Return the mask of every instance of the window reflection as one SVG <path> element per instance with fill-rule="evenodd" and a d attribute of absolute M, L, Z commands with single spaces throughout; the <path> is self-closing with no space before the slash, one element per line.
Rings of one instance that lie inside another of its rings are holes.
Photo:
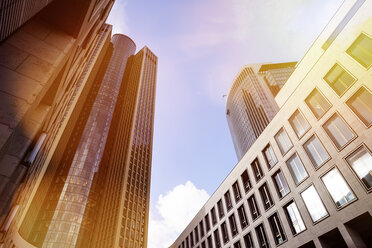
<path fill-rule="evenodd" d="M 334 168 L 321 178 L 324 183 L 331 196 L 337 207 L 341 207 L 354 200 L 355 198 L 354 194 L 352 192 L 339 172 L 336 168 Z"/>
<path fill-rule="evenodd" d="M 363 184 L 368 190 L 372 189 L 372 156 L 370 152 L 363 146 L 359 148 L 352 154 L 346 159 Z"/>
<path fill-rule="evenodd" d="M 304 145 L 305 150 L 313 164 L 314 164 L 316 168 L 320 167 L 323 163 L 329 159 L 329 156 L 325 149 L 319 140 L 314 134 Z"/>
<path fill-rule="evenodd" d="M 302 197 L 307 208 L 313 221 L 314 222 L 318 221 L 328 215 L 328 213 L 319 196 L 314 186 L 312 184 L 311 186 L 301 193 L 301 197 Z"/>
<path fill-rule="evenodd" d="M 296 184 L 298 184 L 305 179 L 308 175 L 301 161 L 296 153 L 287 161 L 287 163 L 288 167 L 294 180 Z"/>
<path fill-rule="evenodd" d="M 291 227 L 293 234 L 297 234 L 306 229 L 306 228 L 300 214 L 298 209 L 294 201 L 293 201 L 285 207 L 285 209 L 287 216 L 290 221 Z"/>
<path fill-rule="evenodd" d="M 348 142 L 352 140 L 355 136 L 354 134 L 338 114 L 334 114 L 323 126 L 325 130 L 332 140 L 336 146 L 340 149 L 345 146 Z"/>

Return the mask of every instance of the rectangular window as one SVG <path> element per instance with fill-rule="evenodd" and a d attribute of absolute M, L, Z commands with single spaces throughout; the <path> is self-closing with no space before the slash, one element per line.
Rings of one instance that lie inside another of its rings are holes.
<path fill-rule="evenodd" d="M 208 247 L 209 248 L 213 248 L 213 243 L 211 235 L 210 236 L 209 235 L 207 239 Z"/>
<path fill-rule="evenodd" d="M 238 209 L 238 214 L 241 226 L 242 230 L 243 229 L 248 226 L 248 221 L 245 210 L 243 203 Z"/>
<path fill-rule="evenodd" d="M 201 248 L 206 248 L 206 244 L 204 240 L 201 244 Z"/>
<path fill-rule="evenodd" d="M 217 204 L 219 215 L 220 220 L 224 215 L 224 211 L 222 203 L 222 199 L 220 199 L 217 203 Z"/>
<path fill-rule="evenodd" d="M 234 248 L 241 248 L 241 245 L 239 239 L 238 241 L 234 243 Z"/>
<path fill-rule="evenodd" d="M 268 218 L 272 232 L 276 245 L 278 245 L 282 243 L 286 240 L 286 237 L 282 226 L 278 215 L 279 214 L 275 213 L 273 215 Z"/>
<path fill-rule="evenodd" d="M 279 198 L 282 198 L 290 192 L 288 185 L 282 172 L 280 171 L 282 170 L 278 170 L 275 174 L 272 175 L 273 179 L 277 192 L 279 196 Z"/>
<path fill-rule="evenodd" d="M 216 248 L 220 248 L 221 246 L 220 238 L 218 229 L 217 228 L 214 232 L 214 236 L 215 244 Z"/>
<path fill-rule="evenodd" d="M 266 183 L 264 183 L 259 189 L 259 190 L 261 197 L 265 210 L 269 209 L 273 204 L 274 204 L 270 193 Z"/>
<path fill-rule="evenodd" d="M 275 139 L 281 152 L 283 155 L 289 151 L 292 147 L 293 145 L 284 129 L 285 128 L 281 128 L 277 134 L 275 135 Z"/>
<path fill-rule="evenodd" d="M 215 208 L 214 206 L 211 210 L 211 214 L 213 226 L 214 225 L 217 223 L 217 220 Z"/>
<path fill-rule="evenodd" d="M 316 222 L 329 215 L 315 188 L 312 184 L 311 186 L 301 193 L 301 196 L 304 201 L 305 205 L 308 210 L 313 221 L 314 222 Z"/>
<path fill-rule="evenodd" d="M 235 181 L 235 182 L 232 186 L 235 199 L 236 204 L 242 197 L 241 196 L 241 194 L 240 189 L 238 183 L 238 181 Z"/>
<path fill-rule="evenodd" d="M 226 207 L 228 212 L 232 207 L 232 205 L 230 193 L 228 190 L 224 195 Z"/>
<path fill-rule="evenodd" d="M 298 209 L 294 201 L 292 201 L 284 207 L 286 215 L 287 215 L 288 221 L 290 224 L 290 225 L 292 232 L 294 235 L 299 233 L 305 230 L 306 228 L 303 221 Z"/>
<path fill-rule="evenodd" d="M 361 146 L 354 152 L 346 158 L 346 160 L 351 167 L 352 169 L 361 181 L 367 190 L 371 190 L 372 188 L 372 156 L 369 150 L 368 150 L 363 146 Z"/>
<path fill-rule="evenodd" d="M 249 177 L 248 172 L 246 169 L 241 175 L 242 183 L 243 181 L 244 191 L 247 193 L 252 187 L 252 185 Z"/>
<path fill-rule="evenodd" d="M 208 213 L 205 217 L 205 221 L 206 231 L 207 233 L 210 229 L 210 222 Z"/>
<path fill-rule="evenodd" d="M 278 161 L 274 152 L 269 143 L 264 149 L 262 152 L 263 152 L 264 157 L 269 169 L 273 167 Z"/>
<path fill-rule="evenodd" d="M 286 163 L 290 171 L 294 181 L 295 181 L 295 184 L 298 184 L 308 177 L 308 175 L 300 159 L 297 154 L 298 153 L 296 153 L 291 156 L 291 157 Z"/>
<path fill-rule="evenodd" d="M 255 198 L 253 194 L 249 199 L 248 197 L 248 203 L 251 214 L 253 220 L 257 219 L 260 215 L 260 214 Z"/>
<path fill-rule="evenodd" d="M 352 131 L 347 125 L 341 118 L 338 114 L 335 113 L 335 114 L 331 116 L 329 120 L 328 120 L 324 123 L 323 127 L 326 132 L 338 149 L 342 149 L 350 141 L 355 137 L 355 135 Z"/>
<path fill-rule="evenodd" d="M 370 126 L 372 123 L 372 96 L 371 92 L 364 87 L 361 87 L 346 103 L 350 108 L 359 118 L 366 126 Z"/>
<path fill-rule="evenodd" d="M 331 107 L 330 103 L 329 103 L 323 95 L 316 89 L 315 88 L 305 100 L 306 103 L 317 119 L 320 119 Z"/>
<path fill-rule="evenodd" d="M 299 139 L 310 129 L 310 125 L 309 124 L 305 118 L 299 111 L 300 110 L 296 110 L 292 115 L 289 120 L 289 122 L 291 125 L 296 134 Z"/>
<path fill-rule="evenodd" d="M 346 52 L 363 66 L 363 67 L 367 68 L 371 66 L 372 62 L 372 52 L 371 54 L 372 48 L 372 39 L 365 35 L 366 34 L 361 34 L 354 42 Z"/>
<path fill-rule="evenodd" d="M 221 225 L 222 237 L 224 244 L 226 244 L 229 240 L 228 232 L 226 222 L 223 222 Z"/>
<path fill-rule="evenodd" d="M 266 235 L 265 228 L 264 230 L 263 224 L 259 224 L 255 229 L 259 245 L 260 248 L 268 248 L 270 247 L 267 236 Z"/>
<path fill-rule="evenodd" d="M 189 237 L 186 237 L 186 242 L 185 240 L 186 246 L 186 248 L 189 248 Z"/>
<path fill-rule="evenodd" d="M 199 240 L 199 236 L 198 229 L 197 225 L 194 229 L 195 239 L 196 244 Z"/>
<path fill-rule="evenodd" d="M 340 65 L 336 63 L 326 75 L 324 79 L 331 87 L 336 93 L 339 97 L 340 96 L 356 81 L 354 77 L 344 70 Z"/>
<path fill-rule="evenodd" d="M 256 182 L 260 180 L 263 176 L 264 175 L 261 168 L 260 164 L 258 160 L 258 158 L 257 158 L 251 163 L 251 167 L 255 177 Z"/>
<path fill-rule="evenodd" d="M 233 237 L 238 233 L 238 231 L 236 221 L 235 216 L 233 213 L 229 218 L 230 229 Z"/>
<path fill-rule="evenodd" d="M 353 193 L 350 189 L 348 185 L 343 178 L 340 173 L 336 168 L 334 168 L 322 177 L 322 180 L 331 196 L 337 207 L 338 208 L 340 208 L 351 202 L 356 199 L 355 195 Z"/>
<path fill-rule="evenodd" d="M 204 236 L 204 228 L 203 221 L 200 221 L 199 225 L 200 233 L 200 237 L 203 238 Z"/>
<path fill-rule="evenodd" d="M 252 238 L 251 233 L 247 233 L 244 237 L 244 240 L 245 248 L 254 248 L 254 244 Z"/>
<path fill-rule="evenodd" d="M 326 150 L 323 146 L 320 141 L 315 134 L 309 140 L 308 139 L 304 145 L 304 148 L 307 154 L 315 167 L 315 168 L 319 168 L 321 166 L 330 158 Z"/>

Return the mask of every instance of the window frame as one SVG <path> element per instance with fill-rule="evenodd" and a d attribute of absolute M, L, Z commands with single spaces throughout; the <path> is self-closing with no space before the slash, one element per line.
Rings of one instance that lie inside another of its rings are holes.
<path fill-rule="evenodd" d="M 275 205 L 275 203 L 272 197 L 272 195 L 269 188 L 267 184 L 267 182 L 264 182 L 258 189 L 260 196 L 262 202 L 264 207 L 265 211 L 267 211 Z M 267 198 L 270 205 L 267 208 L 266 205 L 263 194 L 266 194 Z M 266 187 L 266 191 L 265 189 Z"/>
<path fill-rule="evenodd" d="M 225 192 L 224 197 L 225 205 L 227 212 L 228 213 L 232 208 L 233 210 L 233 205 L 231 197 L 230 191 L 229 189 Z"/>
<path fill-rule="evenodd" d="M 366 33 L 365 32 L 361 32 L 353 41 L 348 47 L 345 51 L 346 54 L 354 61 L 359 65 L 365 70 L 369 70 L 372 66 L 372 64 L 367 67 L 366 67 L 362 64 L 356 59 L 348 52 L 350 49 L 356 42 L 360 37 L 364 35 L 365 36 L 370 39 L 372 39 L 372 37 Z"/>
<path fill-rule="evenodd" d="M 288 239 L 286 234 L 285 231 L 283 224 L 281 220 L 278 212 L 276 211 L 272 213 L 267 219 L 268 220 L 271 231 L 274 241 L 276 245 L 277 246 L 281 245 L 287 241 Z M 282 230 L 284 237 L 283 241 L 279 243 L 278 241 L 278 244 L 274 236 L 274 232 L 270 218 L 274 218 L 275 214 L 276 215 L 278 223 L 276 224 L 279 225 Z"/>
<path fill-rule="evenodd" d="M 336 61 L 333 65 L 322 78 L 326 83 L 339 98 L 340 98 L 359 80 L 348 70 L 338 61 Z M 325 78 L 329 75 L 330 71 L 334 69 L 337 65 L 343 69 L 344 71 L 345 72 L 351 76 L 354 80 L 341 94 L 338 94 L 334 88 L 332 83 Z"/>
<path fill-rule="evenodd" d="M 354 130 L 353 130 L 349 124 L 338 112 L 339 111 L 335 111 L 333 114 L 328 117 L 326 121 L 323 122 L 322 127 L 323 130 L 327 136 L 332 142 L 331 142 L 338 151 L 340 151 L 342 150 L 355 140 L 358 136 Z M 334 140 L 328 132 L 326 128 L 325 127 L 326 123 L 332 119 L 336 114 L 344 123 L 354 136 L 342 146 L 340 147 L 338 147 L 338 146 Z"/>
<path fill-rule="evenodd" d="M 319 120 L 334 106 L 331 103 L 323 94 L 316 86 L 306 97 L 304 100 L 305 103 L 310 110 L 314 117 L 318 120 Z M 325 100 L 329 105 L 329 107 L 318 117 L 313 110 L 312 106 L 308 103 L 308 99 L 316 90 Z"/>
<path fill-rule="evenodd" d="M 309 122 L 305 117 L 305 116 L 299 108 L 298 109 L 297 108 L 289 118 L 288 121 L 292 129 L 296 135 L 296 136 L 298 139 L 299 140 L 305 136 L 311 128 L 311 126 Z M 294 127 L 293 122 L 292 124 L 292 119 L 296 113 L 300 114 L 308 125 L 308 127 L 301 136 L 298 135 L 295 128 Z"/>
<path fill-rule="evenodd" d="M 251 216 L 253 221 L 257 220 L 261 215 L 261 213 L 258 206 L 256 198 L 254 194 L 252 194 L 247 200 L 249 209 L 250 211 Z M 250 203 L 250 199 L 253 199 L 254 204 L 256 209 L 257 215 L 254 219 L 252 208 Z"/>
<path fill-rule="evenodd" d="M 238 236 L 239 232 L 237 222 L 235 217 L 235 213 L 233 212 L 228 218 L 228 220 L 229 224 L 232 237 L 233 239 L 237 234 Z M 233 232 L 233 227 L 232 222 L 234 222 L 235 226 L 236 233 Z"/>
<path fill-rule="evenodd" d="M 323 200 L 320 196 L 317 189 L 314 184 L 315 183 L 310 183 L 309 185 L 304 188 L 304 189 L 299 192 L 300 197 L 303 203 L 311 221 L 312 221 L 312 224 L 315 225 L 326 219 L 330 216 L 330 214 Z M 328 214 L 315 221 L 312 220 L 311 214 L 302 196 L 303 191 L 304 192 L 311 187 L 312 186 L 313 186 L 315 190 L 318 195 L 321 202 L 327 213 Z"/>
<path fill-rule="evenodd" d="M 247 211 L 245 209 L 244 203 L 242 204 L 238 207 L 237 208 L 237 212 L 238 216 L 241 229 L 242 230 L 243 230 L 249 226 L 249 222 L 247 214 Z M 245 220 L 245 226 L 242 225 L 242 217 L 241 219 L 240 214 L 239 209 L 243 209 L 243 213 Z"/>
<path fill-rule="evenodd" d="M 313 133 L 302 145 L 302 147 L 304 150 L 307 156 L 313 165 L 313 167 L 315 170 L 316 171 L 319 169 L 329 161 L 332 159 L 328 151 L 325 147 L 322 141 L 316 133 Z M 313 137 L 317 138 L 321 145 L 324 149 L 328 156 L 328 159 L 324 160 L 321 164 L 317 166 L 313 160 L 311 155 L 309 155 L 307 148 L 305 148 L 306 143 L 308 143 Z"/>
<path fill-rule="evenodd" d="M 273 147 L 270 142 L 263 148 L 261 152 L 264 158 L 266 164 L 269 170 L 270 170 L 278 163 L 278 159 L 274 150 Z M 270 147 L 273 152 L 276 161 L 271 167 L 267 159 L 265 151 L 269 148 Z"/>
<path fill-rule="evenodd" d="M 358 200 L 358 198 L 357 196 L 351 187 L 347 182 L 347 181 L 341 172 L 337 165 L 334 165 L 329 168 L 323 173 L 319 176 L 320 180 L 323 184 L 324 188 L 325 188 L 327 193 L 329 197 L 331 202 L 333 202 L 334 205 L 337 211 L 341 210 L 354 202 Z M 334 169 L 336 169 L 339 173 L 342 178 L 349 189 L 354 196 L 355 198 L 344 205 L 340 207 L 338 207 L 333 198 L 327 187 L 322 178 L 331 171 Z"/>
<path fill-rule="evenodd" d="M 303 218 L 303 216 L 299 208 L 298 207 L 296 202 L 294 198 L 292 198 L 286 202 L 283 206 L 283 209 L 290 227 L 293 237 L 294 237 L 303 232 L 307 230 L 306 224 Z M 294 203 L 298 211 L 305 228 L 305 229 L 297 233 L 293 233 L 295 232 L 295 230 L 293 226 L 292 221 L 287 210 L 286 209 L 290 204 Z M 311 220 L 311 217 L 310 218 Z"/>
<path fill-rule="evenodd" d="M 251 169 L 254 175 L 254 178 L 256 182 L 257 183 L 264 178 L 265 175 L 263 171 L 259 160 L 257 156 L 250 164 Z M 258 168 L 258 173 L 260 177 L 258 178 L 254 168 L 258 167 L 256 168 Z"/>
<path fill-rule="evenodd" d="M 292 141 L 289 136 L 285 128 L 284 127 L 283 125 L 276 133 L 274 136 L 275 142 L 276 140 L 276 145 L 278 146 L 279 150 L 281 153 L 283 157 L 289 152 L 291 151 L 294 146 Z M 278 141 L 277 137 L 278 135 L 282 130 L 283 130 L 283 131 L 286 135 L 289 140 L 289 141 L 291 144 L 291 145 L 288 149 L 288 150 L 284 152 L 283 150 L 282 152 L 281 146 Z"/>
<path fill-rule="evenodd" d="M 355 171 L 352 167 L 352 165 L 348 162 L 348 158 L 350 157 L 360 149 L 363 147 L 372 157 L 372 152 L 370 148 L 364 143 L 359 144 L 361 145 L 356 146 L 356 148 L 350 151 L 343 159 L 344 161 L 352 172 L 357 179 L 357 181 L 361 184 L 363 188 L 368 194 L 372 192 L 372 185 L 370 189 L 369 190 L 359 177 Z"/>
<path fill-rule="evenodd" d="M 247 169 L 246 169 L 240 174 L 240 178 L 242 182 L 244 191 L 246 195 L 249 191 L 251 191 L 253 187 L 251 179 L 249 174 L 249 170 Z M 248 184 L 249 184 L 249 188 L 247 189 L 245 184 L 243 180 L 243 174 L 247 173 L 245 174 L 247 174 Z"/>
<path fill-rule="evenodd" d="M 288 182 L 281 168 L 280 168 L 274 172 L 271 177 L 274 183 L 274 185 L 276 189 L 279 199 L 280 200 L 284 198 L 285 197 L 290 194 L 291 190 L 288 184 Z M 289 191 L 288 191 L 285 195 L 281 196 L 279 188 L 276 182 L 275 177 L 275 176 L 280 173 L 282 173 L 282 174 L 287 185 Z"/>
<path fill-rule="evenodd" d="M 350 107 L 349 103 L 354 96 L 355 95 L 363 88 L 368 92 L 371 94 L 372 94 L 372 92 L 365 84 L 361 84 L 350 96 L 344 103 L 346 103 L 345 104 L 355 116 L 366 128 L 370 128 L 372 125 L 372 121 L 368 126 L 353 109 L 354 108 Z"/>
<path fill-rule="evenodd" d="M 286 165 L 291 175 L 292 179 L 296 186 L 297 187 L 307 179 L 310 177 L 305 165 L 304 164 L 301 157 L 299 156 L 297 151 L 295 151 L 285 162 Z M 302 180 L 297 183 L 296 182 L 294 179 L 294 177 L 289 165 L 288 162 L 295 154 L 299 159 L 307 175 L 307 176 L 302 179 Z"/>
<path fill-rule="evenodd" d="M 232 184 L 232 188 L 235 201 L 236 204 L 240 202 L 242 199 L 243 198 L 242 195 L 239 184 L 238 180 L 237 180 Z M 235 188 L 237 189 L 237 193 L 235 193 Z M 236 188 L 235 186 L 236 184 Z"/>

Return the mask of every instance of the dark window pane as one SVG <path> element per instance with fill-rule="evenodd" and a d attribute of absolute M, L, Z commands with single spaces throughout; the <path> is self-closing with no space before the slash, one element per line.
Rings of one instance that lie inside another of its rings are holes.
<path fill-rule="evenodd" d="M 241 175 L 242 180 L 245 192 L 248 192 L 252 187 L 251 183 L 247 170 L 245 170 Z"/>
<path fill-rule="evenodd" d="M 260 180 L 263 176 L 264 175 L 261 168 L 260 164 L 257 158 L 251 163 L 251 167 L 255 177 L 256 182 Z"/>
<path fill-rule="evenodd" d="M 241 205 L 238 209 L 238 213 L 241 226 L 242 230 L 243 229 L 247 226 L 248 226 L 248 221 L 245 210 L 244 205 Z"/>
<path fill-rule="evenodd" d="M 273 177 L 274 182 L 279 196 L 279 198 L 281 198 L 288 194 L 290 191 L 288 185 L 282 172 L 280 170 L 274 174 Z"/>
<path fill-rule="evenodd" d="M 275 242 L 277 245 L 280 244 L 286 240 L 286 237 L 277 213 L 276 213 L 269 217 L 269 221 L 272 232 Z"/>

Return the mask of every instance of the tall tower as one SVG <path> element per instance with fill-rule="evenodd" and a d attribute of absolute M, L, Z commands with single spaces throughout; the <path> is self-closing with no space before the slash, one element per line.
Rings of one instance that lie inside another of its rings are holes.
<path fill-rule="evenodd" d="M 264 64 L 257 64 L 244 66 L 235 78 L 229 92 L 226 105 L 226 114 L 236 153 L 239 160 L 241 159 L 279 110 L 274 98 L 284 84 L 293 72 L 296 62 L 288 63 Z"/>

